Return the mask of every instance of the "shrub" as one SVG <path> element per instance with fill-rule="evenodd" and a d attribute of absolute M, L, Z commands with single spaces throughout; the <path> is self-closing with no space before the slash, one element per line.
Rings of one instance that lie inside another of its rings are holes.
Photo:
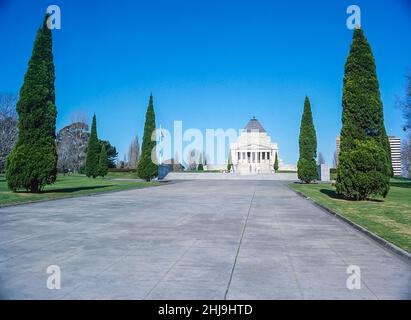
<path fill-rule="evenodd" d="M 301 181 L 305 183 L 309 183 L 316 180 L 318 177 L 317 168 L 315 159 L 308 160 L 304 158 L 301 158 L 298 162 L 298 177 Z"/>
<path fill-rule="evenodd" d="M 337 174 L 337 169 L 335 168 L 330 168 L 330 179 L 332 180 L 336 180 Z"/>
<path fill-rule="evenodd" d="M 86 170 L 85 169 L 85 165 L 82 165 L 79 169 L 78 173 L 81 174 L 85 174 Z"/>
<path fill-rule="evenodd" d="M 371 196 L 379 196 L 386 197 L 389 191 L 390 169 L 390 164 L 387 160 L 385 149 L 372 139 L 364 141 L 356 141 L 354 148 L 340 154 L 340 158 L 337 177 L 336 187 L 338 193 L 349 199 L 356 200 L 363 200 L 367 199 Z"/>
<path fill-rule="evenodd" d="M 56 165 L 57 161 L 55 153 L 55 147 L 50 143 L 46 145 L 40 142 L 38 144 L 34 143 L 30 145 L 24 144 L 16 146 L 12 153 L 8 156 L 6 164 L 6 177 L 8 185 L 11 190 L 15 191 L 20 187 L 35 193 L 40 192 L 44 185 L 53 183 L 55 181 L 57 173 Z"/>
<path fill-rule="evenodd" d="M 108 172 L 114 172 L 129 173 L 133 173 L 137 171 L 135 169 L 125 168 L 108 168 Z"/>

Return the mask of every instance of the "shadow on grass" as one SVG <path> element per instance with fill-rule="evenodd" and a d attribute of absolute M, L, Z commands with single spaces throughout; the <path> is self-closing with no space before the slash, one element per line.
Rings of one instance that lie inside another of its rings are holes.
<path fill-rule="evenodd" d="M 109 187 L 114 185 L 101 185 L 97 186 L 92 186 L 76 187 L 64 188 L 52 189 L 44 190 L 37 194 L 61 193 L 72 193 L 81 191 L 99 189 Z M 35 194 L 28 191 L 18 191 L 17 194 L 19 193 L 22 194 Z"/>
<path fill-rule="evenodd" d="M 79 187 L 64 188 L 56 189 L 45 190 L 41 192 L 42 194 L 53 193 L 71 193 L 88 190 L 99 189 L 109 187 L 114 185 L 100 185 L 98 186 Z"/>
<path fill-rule="evenodd" d="M 303 185 L 318 185 L 319 183 L 314 181 L 314 182 L 309 183 L 305 183 L 300 181 L 295 181 L 291 183 L 294 183 L 292 184 Z"/>
<path fill-rule="evenodd" d="M 353 202 L 361 202 L 356 200 L 348 199 L 344 198 L 342 195 L 336 194 L 338 193 L 334 190 L 324 189 L 320 189 L 320 192 L 324 194 L 333 199 L 342 200 Z M 372 198 L 365 200 L 368 202 L 384 202 L 383 200 L 377 199 L 373 199 Z"/>
<path fill-rule="evenodd" d="M 329 197 L 334 199 L 345 200 L 341 195 L 337 194 L 335 190 L 324 189 L 320 189 L 320 192 L 328 196 Z"/>

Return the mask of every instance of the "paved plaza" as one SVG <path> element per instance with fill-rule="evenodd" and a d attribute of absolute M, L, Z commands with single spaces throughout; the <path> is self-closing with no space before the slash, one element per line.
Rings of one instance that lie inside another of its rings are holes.
<path fill-rule="evenodd" d="M 6 299 L 411 299 L 411 264 L 378 244 L 339 219 L 327 213 L 288 189 L 286 181 L 179 181 L 164 186 L 92 196 L 0 208 L 0 297 Z M 346 285 L 348 265 L 360 266 L 361 272 L 361 290 L 349 290 Z M 46 287 L 49 265 L 58 265 L 61 271 L 61 290 L 51 290 Z"/>

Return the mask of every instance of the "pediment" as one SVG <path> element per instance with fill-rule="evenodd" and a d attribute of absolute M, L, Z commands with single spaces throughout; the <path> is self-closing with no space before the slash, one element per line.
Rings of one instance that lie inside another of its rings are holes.
<path fill-rule="evenodd" d="M 247 144 L 243 145 L 239 144 L 238 147 L 240 149 L 244 149 L 259 150 L 263 150 L 272 149 L 273 147 L 273 145 L 272 144 L 268 145 L 264 144 Z"/>

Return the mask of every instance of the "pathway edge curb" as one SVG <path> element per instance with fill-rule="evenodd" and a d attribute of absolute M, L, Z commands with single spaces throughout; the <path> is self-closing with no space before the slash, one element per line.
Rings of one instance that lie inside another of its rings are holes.
<path fill-rule="evenodd" d="M 319 203 L 313 199 L 307 196 L 301 192 L 292 188 L 288 186 L 289 189 L 293 191 L 300 196 L 308 200 L 315 205 L 327 213 L 332 215 L 336 217 L 367 236 L 369 238 L 375 241 L 380 245 L 403 258 L 407 260 L 407 262 L 411 262 L 411 254 L 381 237 L 347 218 L 338 213 Z"/>

